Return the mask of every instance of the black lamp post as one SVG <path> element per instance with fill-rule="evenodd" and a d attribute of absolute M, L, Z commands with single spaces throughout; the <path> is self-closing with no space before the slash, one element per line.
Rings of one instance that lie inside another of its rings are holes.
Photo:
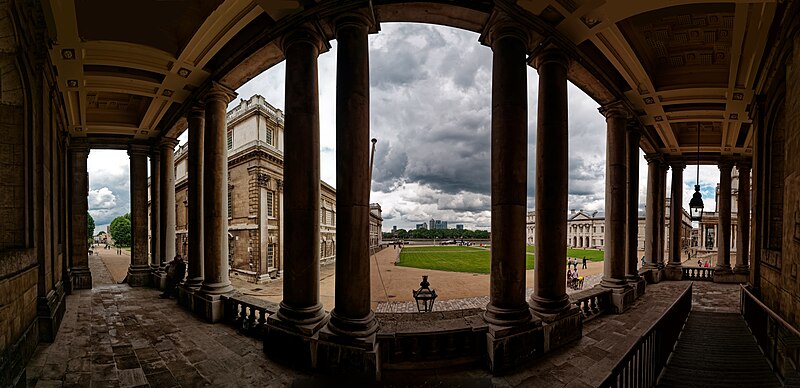
<path fill-rule="evenodd" d="M 700 192 L 699 179 L 700 149 L 699 151 L 700 144 L 700 140 L 699 131 L 700 126 L 698 123 L 697 130 L 697 174 L 696 179 L 695 192 L 690 202 L 690 217 L 692 221 L 700 221 L 702 217 L 704 205 L 703 206 L 702 196 Z"/>
<path fill-rule="evenodd" d="M 412 294 L 416 302 L 419 312 L 429 312 L 433 310 L 434 302 L 437 296 L 435 290 L 429 288 L 428 275 L 422 275 L 422 281 L 418 290 L 412 290 Z"/>

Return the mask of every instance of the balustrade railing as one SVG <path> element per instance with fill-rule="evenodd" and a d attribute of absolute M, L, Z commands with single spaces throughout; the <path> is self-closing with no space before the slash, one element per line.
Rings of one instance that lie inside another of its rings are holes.
<path fill-rule="evenodd" d="M 761 349 L 774 370 L 782 380 L 784 386 L 800 386 L 800 373 L 798 369 L 800 362 L 800 332 L 760 301 L 745 287 L 741 285 L 741 313 Z"/>
<path fill-rule="evenodd" d="M 570 302 L 577 305 L 580 309 L 583 316 L 584 322 L 588 321 L 604 313 L 609 310 L 611 294 L 612 290 L 597 287 L 578 292 L 570 295 Z"/>
<path fill-rule="evenodd" d="M 672 351 L 691 309 L 692 301 L 692 283 L 681 295 L 653 325 L 642 335 L 638 341 L 631 346 L 629 350 L 619 363 L 615 366 L 600 387 L 624 387 L 629 388 L 654 386 Z"/>
<path fill-rule="evenodd" d="M 684 266 L 682 269 L 683 274 L 682 279 L 685 280 L 709 281 L 713 281 L 714 275 L 714 269 L 709 267 L 688 267 Z"/>
<path fill-rule="evenodd" d="M 242 334 L 258 338 L 262 336 L 267 317 L 277 312 L 279 305 L 275 303 L 240 294 L 235 294 L 225 299 L 224 316 L 225 321 L 234 327 Z"/>

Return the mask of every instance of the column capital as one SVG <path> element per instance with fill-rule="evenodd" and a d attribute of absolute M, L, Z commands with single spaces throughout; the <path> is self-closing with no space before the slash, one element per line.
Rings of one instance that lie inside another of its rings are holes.
<path fill-rule="evenodd" d="M 306 43 L 315 47 L 318 54 L 325 52 L 330 48 L 329 42 L 322 37 L 324 36 L 315 26 L 305 25 L 291 31 L 282 37 L 279 42 L 279 46 L 284 55 L 290 46 L 296 43 Z"/>
<path fill-rule="evenodd" d="M 645 154 L 644 157 L 647 162 L 648 165 L 653 164 L 659 164 L 664 162 L 664 157 L 660 154 Z"/>
<path fill-rule="evenodd" d="M 624 105 L 621 101 L 616 101 L 602 106 L 597 110 L 607 119 L 614 117 L 621 117 L 627 119 L 631 117 L 628 111 Z M 626 129 L 627 131 L 627 124 Z"/>
<path fill-rule="evenodd" d="M 736 166 L 739 171 L 743 171 L 745 170 L 749 171 L 752 167 L 752 160 L 748 158 L 744 159 L 742 159 L 736 162 Z"/>
<path fill-rule="evenodd" d="M 676 160 L 674 161 L 670 161 L 669 164 L 673 171 L 678 170 L 683 170 L 686 168 L 686 164 L 684 161 L 680 160 Z"/>
<path fill-rule="evenodd" d="M 502 11 L 496 11 L 491 14 L 489 19 L 485 25 L 480 37 L 479 41 L 483 44 L 490 47 L 497 41 L 502 38 L 509 37 L 515 37 L 520 40 L 525 44 L 526 50 L 531 50 L 533 39 L 531 35 L 530 30 L 526 28 L 513 18 L 507 13 Z"/>
<path fill-rule="evenodd" d="M 730 159 L 724 158 L 723 158 L 718 161 L 718 167 L 721 171 L 724 170 L 731 171 L 734 164 L 734 161 Z"/>
<path fill-rule="evenodd" d="M 150 152 L 150 148 L 148 145 L 140 144 L 133 144 L 129 146 L 128 151 L 128 155 L 132 157 L 135 156 L 143 156 L 147 157 Z"/>
<path fill-rule="evenodd" d="M 68 148 L 69 152 L 84 152 L 88 154 L 90 151 L 88 140 L 84 137 L 70 137 Z"/>
<path fill-rule="evenodd" d="M 176 138 L 162 138 L 160 142 L 158 144 L 159 149 L 163 150 L 164 149 L 169 149 L 174 150 L 175 146 L 177 146 L 179 142 Z"/>
<path fill-rule="evenodd" d="M 215 81 L 213 81 L 209 89 L 205 92 L 204 96 L 204 103 L 207 103 L 212 100 L 219 100 L 223 101 L 226 105 L 233 99 L 237 96 L 237 93 L 231 89 Z"/>
<path fill-rule="evenodd" d="M 187 115 L 187 119 L 192 117 L 203 118 L 205 117 L 205 104 L 202 102 L 197 102 L 196 104 L 191 107 Z"/>
<path fill-rule="evenodd" d="M 531 61 L 537 69 L 543 65 L 549 63 L 554 62 L 564 67 L 565 69 L 568 68 L 570 61 L 569 57 L 561 50 L 554 46 L 552 46 L 540 51 L 535 54 L 531 59 Z"/>
<path fill-rule="evenodd" d="M 369 33 L 377 33 L 380 29 L 379 23 L 371 9 L 363 8 L 365 9 L 356 10 L 337 16 L 333 21 L 335 30 L 334 35 L 337 35 L 341 29 L 354 28 L 366 28 Z"/>

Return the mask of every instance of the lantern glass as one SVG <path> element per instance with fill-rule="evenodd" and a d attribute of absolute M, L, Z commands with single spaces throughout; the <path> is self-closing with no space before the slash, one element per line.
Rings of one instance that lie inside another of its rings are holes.
<path fill-rule="evenodd" d="M 690 217 L 692 221 L 699 221 L 702 219 L 704 204 L 703 206 L 702 196 L 700 190 L 699 185 L 695 185 L 695 192 L 690 202 Z"/>

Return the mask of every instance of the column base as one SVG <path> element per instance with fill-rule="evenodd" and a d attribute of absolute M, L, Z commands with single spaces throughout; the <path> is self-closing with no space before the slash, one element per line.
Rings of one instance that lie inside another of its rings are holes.
<path fill-rule="evenodd" d="M 323 372 L 343 376 L 348 383 L 361 382 L 369 385 L 380 379 L 380 359 L 379 344 L 375 333 L 364 337 L 355 338 L 348 336 L 339 335 L 330 330 L 330 324 L 321 328 L 318 334 L 316 369 Z"/>
<path fill-rule="evenodd" d="M 713 283 L 747 283 L 749 280 L 749 274 L 745 273 L 723 272 L 719 273 L 715 270 L 713 278 Z"/>
<path fill-rule="evenodd" d="M 161 291 L 165 290 L 167 282 L 167 276 L 166 272 L 159 268 L 157 268 L 152 271 L 152 286 L 157 289 Z"/>
<path fill-rule="evenodd" d="M 90 271 L 88 267 L 74 267 L 70 270 L 70 274 L 72 285 L 72 290 L 85 289 L 92 289 L 92 276 Z"/>
<path fill-rule="evenodd" d="M 197 277 L 195 278 L 187 278 L 185 282 L 184 281 L 184 286 L 191 288 L 195 290 L 199 290 L 201 288 L 204 278 L 202 277 Z"/>
<path fill-rule="evenodd" d="M 617 314 L 621 314 L 628 310 L 632 306 L 635 301 L 636 297 L 636 291 L 633 287 L 627 287 L 620 288 L 612 288 L 611 298 L 610 303 L 611 301 L 611 312 Z"/>
<path fill-rule="evenodd" d="M 38 336 L 40 342 L 52 343 L 54 340 L 64 316 L 66 305 L 64 297 L 63 283 L 59 282 L 54 289 L 49 292 L 46 297 L 37 297 L 37 304 Z"/>
<path fill-rule="evenodd" d="M 721 275 L 730 274 L 733 272 L 730 265 L 728 264 L 718 264 L 718 265 L 714 267 L 714 269 L 715 275 L 719 274 Z"/>
<path fill-rule="evenodd" d="M 526 303 L 516 308 L 504 308 L 495 306 L 489 303 L 484 314 L 484 321 L 491 325 L 500 326 L 516 326 L 523 325 L 531 321 L 532 317 L 530 306 Z"/>
<path fill-rule="evenodd" d="M 195 306 L 194 311 L 202 318 L 211 323 L 215 323 L 221 321 L 224 317 L 224 302 L 223 298 L 227 294 L 207 294 L 200 291 L 195 294 Z"/>
<path fill-rule="evenodd" d="M 603 276 L 600 282 L 600 286 L 607 289 L 611 289 L 624 288 L 628 287 L 628 284 L 625 278 L 612 278 Z"/>
<path fill-rule="evenodd" d="M 627 278 L 626 280 L 629 286 L 635 290 L 635 298 L 637 299 L 641 297 L 645 294 L 646 285 L 646 281 L 643 277 L 636 275 L 638 276 L 632 276 Z"/>
<path fill-rule="evenodd" d="M 150 286 L 152 281 L 151 270 L 148 265 L 133 265 L 129 267 L 128 272 L 126 278 L 128 284 L 132 287 L 141 287 Z"/>
<path fill-rule="evenodd" d="M 294 367 L 309 370 L 317 367 L 317 352 L 320 329 L 327 323 L 327 317 L 317 322 L 306 325 L 299 325 L 276 314 L 272 314 L 267 318 L 263 349 L 266 355 L 276 361 Z"/>
<path fill-rule="evenodd" d="M 529 303 L 535 317 L 545 321 L 552 321 L 556 320 L 564 314 L 569 312 L 572 307 L 568 296 L 565 294 L 560 298 L 555 300 L 551 299 L 539 297 L 535 295 L 531 295 Z"/>
<path fill-rule="evenodd" d="M 177 301 L 180 306 L 182 306 L 188 310 L 195 312 L 196 301 L 195 300 L 198 290 L 194 288 L 187 286 L 185 282 L 177 287 Z"/>
<path fill-rule="evenodd" d="M 663 268 L 659 268 L 656 266 L 649 266 L 644 268 L 643 274 L 645 279 L 647 283 L 654 284 L 658 283 L 661 281 L 665 280 L 665 276 Z"/>
<path fill-rule="evenodd" d="M 528 363 L 545 352 L 545 345 L 544 332 L 541 320 L 531 320 L 525 324 L 517 326 L 500 326 L 488 323 L 488 331 L 486 335 L 486 349 L 488 368 L 493 374 L 498 375 L 515 369 Z"/>
<path fill-rule="evenodd" d="M 747 274 L 749 275 L 750 270 L 750 266 L 748 265 L 737 265 L 733 268 L 733 272 L 739 274 Z"/>
<path fill-rule="evenodd" d="M 682 280 L 683 274 L 683 270 L 681 264 L 670 264 L 664 268 L 664 275 L 667 280 L 672 280 L 677 281 Z"/>
<path fill-rule="evenodd" d="M 378 329 L 378 323 L 373 312 L 371 310 L 367 316 L 359 319 L 341 317 L 337 312 L 335 307 L 330 314 L 330 318 L 326 327 L 327 331 L 336 335 L 346 338 L 365 338 L 374 334 Z"/>

